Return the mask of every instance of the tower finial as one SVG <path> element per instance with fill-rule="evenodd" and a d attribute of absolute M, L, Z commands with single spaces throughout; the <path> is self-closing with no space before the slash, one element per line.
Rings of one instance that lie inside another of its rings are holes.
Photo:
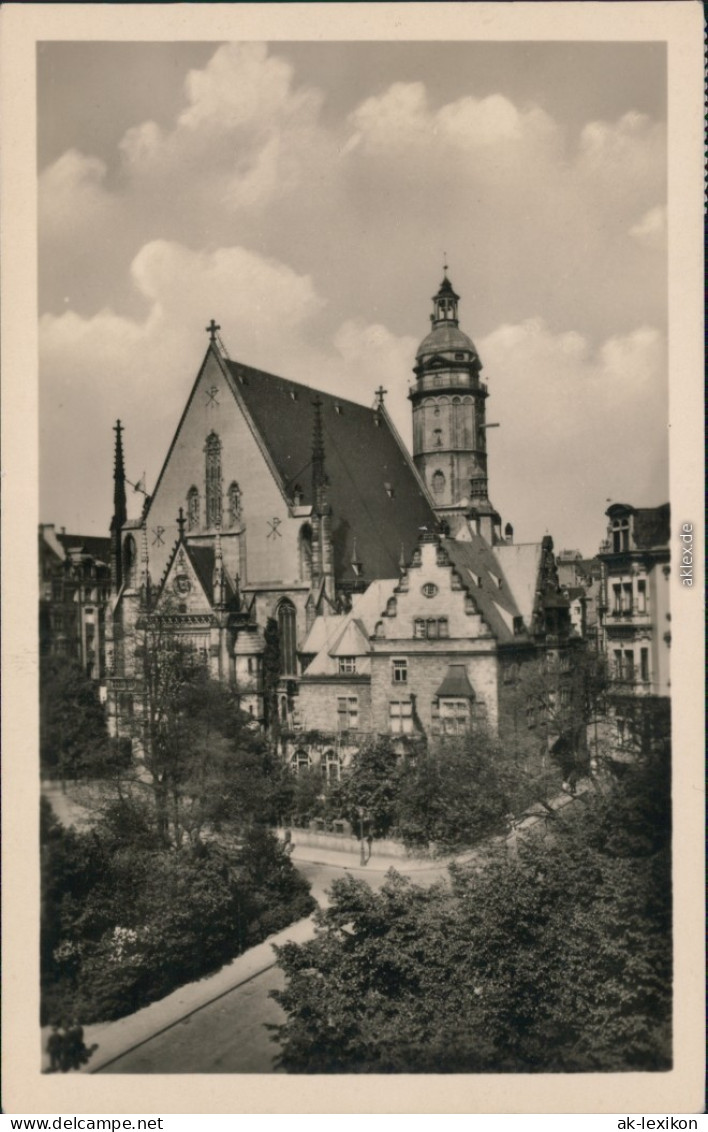
<path fill-rule="evenodd" d="M 127 519 L 126 485 L 122 439 L 123 427 L 118 419 L 114 428 L 116 436 L 114 454 L 114 490 L 113 513 L 110 526 L 111 538 L 111 570 L 114 592 L 118 592 L 122 584 L 122 529 Z"/>
<path fill-rule="evenodd" d="M 445 275 L 447 274 L 448 268 L 447 258 L 447 254 L 444 250 L 443 253 L 443 270 Z"/>
<path fill-rule="evenodd" d="M 179 536 L 179 540 L 182 541 L 184 537 L 184 533 L 186 521 L 183 508 L 181 506 L 178 513 L 177 522 Z"/>
<path fill-rule="evenodd" d="M 209 333 L 210 337 L 210 343 L 217 343 L 217 332 L 222 328 L 217 324 L 213 318 L 210 321 L 209 325 L 205 328 L 207 333 Z"/>

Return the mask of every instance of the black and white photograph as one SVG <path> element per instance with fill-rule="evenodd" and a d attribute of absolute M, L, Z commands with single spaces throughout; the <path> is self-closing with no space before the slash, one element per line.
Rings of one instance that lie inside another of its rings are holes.
<path fill-rule="evenodd" d="M 700 374 L 676 364 L 673 269 L 672 84 L 678 59 L 668 34 L 623 34 L 552 33 L 553 10 L 593 6 L 540 4 L 549 32 L 510 31 L 509 5 L 427 5 L 428 36 L 407 5 L 370 5 L 403 26 L 361 35 L 349 4 L 347 36 L 328 34 L 313 5 L 291 5 L 280 25 L 243 5 L 224 5 L 221 23 L 189 13 L 192 31 L 132 34 L 129 19 L 108 33 L 35 35 L 36 307 L 25 311 L 36 347 L 36 500 L 29 499 L 33 619 L 23 646 L 36 696 L 25 770 L 38 865 L 32 897 L 37 956 L 30 1007 L 38 1086 L 59 1098 L 129 1080 L 169 1113 L 173 1089 L 227 1089 L 224 1112 L 239 1111 L 237 1078 L 264 1098 L 289 1080 L 349 1080 L 346 1111 L 358 1111 L 353 1078 L 416 1079 L 418 1092 L 496 1077 L 499 1098 L 519 1081 L 595 1082 L 589 1113 L 605 1080 L 657 1098 L 684 1063 L 677 1042 L 693 1034 L 678 997 L 679 901 L 690 890 L 688 869 L 675 869 L 676 832 L 696 817 L 676 804 L 701 755 L 676 739 L 676 693 L 691 642 L 679 622 L 699 613 L 701 514 L 684 510 L 678 449 L 695 443 L 695 415 L 676 408 L 700 402 Z M 607 5 L 607 9 L 671 9 L 688 18 L 690 4 Z M 21 383 L 11 352 L 4 382 Z M 501 19 L 496 37 L 480 16 Z"/>

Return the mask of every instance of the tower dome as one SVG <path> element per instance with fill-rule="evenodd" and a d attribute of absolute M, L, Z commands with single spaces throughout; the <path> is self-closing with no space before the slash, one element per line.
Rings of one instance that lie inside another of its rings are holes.
<path fill-rule="evenodd" d="M 430 357 L 452 355 L 447 360 L 474 363 L 481 369 L 481 364 L 473 341 L 460 329 L 457 314 L 457 306 L 459 299 L 445 273 L 437 294 L 432 297 L 433 309 L 431 316 L 432 329 L 421 342 L 416 353 L 416 362 L 422 366 Z"/>

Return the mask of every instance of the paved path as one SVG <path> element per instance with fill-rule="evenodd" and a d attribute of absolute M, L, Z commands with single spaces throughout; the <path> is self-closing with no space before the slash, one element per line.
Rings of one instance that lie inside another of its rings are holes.
<path fill-rule="evenodd" d="M 279 1048 L 267 1026 L 284 1021 L 284 1013 L 270 995 L 270 990 L 284 987 L 283 972 L 276 966 L 271 944 L 289 938 L 302 942 L 314 934 L 314 924 L 305 919 L 234 961 L 216 975 L 182 990 L 126 1019 L 112 1024 L 99 1034 L 98 1027 L 86 1027 L 86 1043 L 99 1042 L 99 1048 L 87 1068 L 88 1072 L 116 1073 L 273 1073 Z M 379 889 L 385 880 L 390 862 L 383 861 L 369 871 L 369 867 L 352 869 L 304 860 L 295 861 L 297 868 L 311 883 L 313 895 L 322 907 L 328 903 L 327 892 L 333 880 L 349 871 L 365 878 L 372 888 Z M 417 883 L 430 884 L 448 874 L 445 866 L 426 861 L 426 867 L 416 875 Z M 185 1014 L 185 995 L 192 990 L 204 1001 Z M 243 978 L 241 970 L 247 960 L 251 976 Z M 214 994 L 226 981 L 233 989 Z M 149 1036 L 150 1027 L 159 1027 L 154 1037 Z M 135 1039 L 131 1043 L 131 1033 L 139 1024 Z"/>
<path fill-rule="evenodd" d="M 85 1026 L 85 1044 L 98 1047 L 82 1072 L 139 1073 L 197 1072 L 202 1073 L 273 1072 L 277 1050 L 266 1024 L 278 1024 L 284 1016 L 268 993 L 281 985 L 282 976 L 275 964 L 273 945 L 290 940 L 301 943 L 313 937 L 315 928 L 311 919 L 301 920 L 240 956 L 213 975 L 179 988 L 170 995 L 116 1022 Z M 350 873 L 367 881 L 375 889 L 381 888 L 390 867 L 422 884 L 430 884 L 447 877 L 448 860 L 374 857 L 363 867 L 355 857 L 314 847 L 294 846 L 293 861 L 312 886 L 313 895 L 321 906 L 327 905 L 327 892 L 334 878 Z M 524 835 L 541 821 L 539 813 L 527 815 L 508 840 Z M 558 810 L 573 801 L 565 794 L 549 804 Z M 472 850 L 456 859 L 472 862 L 478 854 Z"/>

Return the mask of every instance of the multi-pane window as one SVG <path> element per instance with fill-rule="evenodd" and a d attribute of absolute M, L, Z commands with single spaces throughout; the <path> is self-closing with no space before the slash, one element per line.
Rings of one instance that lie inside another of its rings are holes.
<path fill-rule="evenodd" d="M 640 674 L 642 682 L 649 682 L 649 652 L 648 648 L 641 648 L 640 653 Z"/>
<path fill-rule="evenodd" d="M 199 526 L 200 516 L 200 506 L 199 493 L 196 486 L 192 486 L 187 493 L 187 522 L 189 530 L 194 530 Z"/>
<path fill-rule="evenodd" d="M 335 751 L 331 749 L 325 752 L 322 762 L 322 767 L 326 781 L 329 783 L 338 782 L 341 776 L 341 761 L 340 757 Z"/>
<path fill-rule="evenodd" d="M 629 613 L 632 611 L 632 584 L 631 583 L 623 583 L 622 587 L 623 593 L 623 611 Z"/>
<path fill-rule="evenodd" d="M 302 749 L 297 749 L 290 758 L 290 765 L 296 775 L 299 775 L 300 773 L 309 769 L 311 760 L 308 752 Z"/>
<path fill-rule="evenodd" d="M 618 614 L 622 609 L 622 589 L 621 584 L 613 584 L 613 611 Z"/>
<path fill-rule="evenodd" d="M 408 667 L 406 659 L 394 659 L 392 662 L 392 682 L 395 684 L 403 684 L 407 683 L 408 675 Z"/>
<path fill-rule="evenodd" d="M 286 675 L 295 675 L 297 671 L 296 652 L 296 609 L 290 601 L 284 600 L 279 605 L 277 618 L 278 622 L 280 646 L 281 674 Z"/>
<path fill-rule="evenodd" d="M 621 649 L 613 649 L 614 674 L 617 679 L 622 679 L 624 674 L 623 653 Z"/>
<path fill-rule="evenodd" d="M 206 479 L 206 522 L 208 527 L 219 526 L 222 520 L 222 486 L 221 463 L 221 442 L 216 433 L 211 432 L 207 439 L 205 447 Z"/>
<path fill-rule="evenodd" d="M 629 550 L 629 520 L 624 520 L 618 520 L 613 523 L 613 530 L 612 534 L 613 542 L 613 552 L 617 553 Z"/>
<path fill-rule="evenodd" d="M 640 613 L 646 613 L 647 607 L 646 580 L 640 579 L 637 583 L 637 611 Z"/>
<path fill-rule="evenodd" d="M 440 618 L 417 618 L 414 620 L 413 631 L 414 638 L 419 639 L 430 639 L 445 638 L 449 637 L 449 623 L 446 617 Z"/>
<path fill-rule="evenodd" d="M 443 734 L 460 735 L 468 732 L 470 725 L 470 713 L 469 700 L 462 698 L 457 699 L 449 698 L 440 698 L 439 703 L 439 711 L 440 729 Z"/>
<path fill-rule="evenodd" d="M 413 730 L 412 703 L 409 699 L 401 701 L 397 700 L 389 702 L 389 715 L 390 731 L 396 733 L 411 733 Z"/>
<path fill-rule="evenodd" d="M 352 656 L 343 656 L 338 658 L 338 671 L 340 675 L 356 674 L 356 657 Z"/>
<path fill-rule="evenodd" d="M 626 650 L 624 656 L 624 677 L 627 681 L 632 682 L 634 681 L 634 655 L 632 650 Z"/>
<path fill-rule="evenodd" d="M 338 726 L 340 731 L 350 730 L 358 728 L 359 720 L 359 710 L 358 697 L 353 697 L 341 696 L 337 698 L 337 706 Z"/>
<path fill-rule="evenodd" d="M 232 482 L 229 487 L 228 492 L 228 512 L 229 524 L 232 528 L 240 522 L 242 509 L 242 496 L 240 488 L 237 482 Z"/>

